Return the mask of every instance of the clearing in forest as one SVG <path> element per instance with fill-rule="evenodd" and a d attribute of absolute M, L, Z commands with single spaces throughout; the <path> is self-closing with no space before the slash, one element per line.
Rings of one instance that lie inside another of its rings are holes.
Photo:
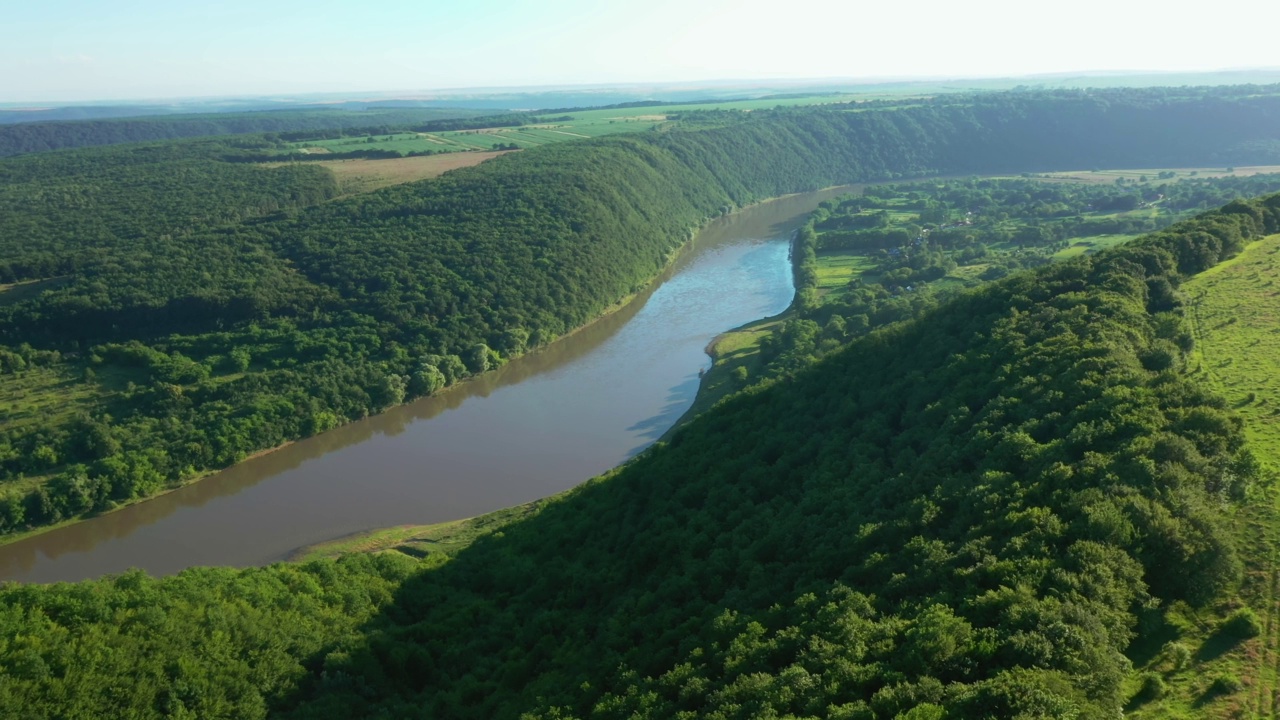
<path fill-rule="evenodd" d="M 490 152 L 463 152 L 413 157 L 373 160 L 358 159 L 354 160 L 324 161 L 315 163 L 329 168 L 336 175 L 343 192 L 347 194 L 365 193 L 385 187 L 439 176 L 447 171 L 476 165 L 510 151 L 494 151 Z"/>

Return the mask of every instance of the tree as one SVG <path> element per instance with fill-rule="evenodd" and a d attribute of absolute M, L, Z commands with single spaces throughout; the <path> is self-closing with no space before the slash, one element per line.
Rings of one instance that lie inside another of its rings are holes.
<path fill-rule="evenodd" d="M 468 370 L 473 374 L 479 374 L 488 370 L 492 367 L 491 362 L 491 350 L 485 343 L 478 343 L 470 348 L 463 359 Z"/>
<path fill-rule="evenodd" d="M 385 409 L 403 403 L 406 396 L 407 380 L 404 376 L 392 373 L 386 375 L 381 378 L 370 393 L 370 397 L 377 409 Z"/>
<path fill-rule="evenodd" d="M 434 365 L 424 364 L 411 376 L 408 389 L 413 396 L 421 396 L 433 394 L 445 386 L 447 381 L 443 372 Z"/>

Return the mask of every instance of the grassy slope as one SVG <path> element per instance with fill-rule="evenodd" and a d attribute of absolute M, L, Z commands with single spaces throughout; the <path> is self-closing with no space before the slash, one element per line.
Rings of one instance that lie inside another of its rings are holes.
<path fill-rule="evenodd" d="M 301 548 L 290 557 L 292 563 L 339 557 L 353 553 L 398 553 L 417 558 L 425 558 L 435 555 L 446 558 L 467 547 L 478 538 L 489 534 L 510 523 L 524 519 L 535 513 L 548 502 L 562 497 L 567 493 L 561 493 L 551 497 L 481 515 L 477 517 L 426 525 L 407 525 L 364 532 Z"/>
<path fill-rule="evenodd" d="M 1256 454 L 1280 467 L 1280 372 L 1280 337 L 1277 333 L 1280 313 L 1276 297 L 1280 295 L 1280 236 L 1271 236 L 1252 245 L 1238 257 L 1198 276 L 1183 288 L 1194 300 L 1193 308 L 1200 341 L 1196 371 L 1238 410 L 1247 422 L 1246 431 Z"/>
<path fill-rule="evenodd" d="M 1135 653 L 1137 670 L 1159 673 L 1170 690 L 1165 698 L 1131 705 L 1132 718 L 1275 717 L 1280 710 L 1280 569 L 1275 552 L 1280 545 L 1280 515 L 1274 486 L 1254 489 L 1254 501 L 1243 508 L 1235 520 L 1239 548 L 1246 564 L 1246 577 L 1238 598 L 1228 598 L 1214 608 L 1196 613 L 1182 605 L 1171 608 L 1161 638 L 1180 642 L 1194 652 L 1192 664 L 1180 670 L 1154 646 Z M 1280 352 L 1275 298 L 1280 291 L 1280 234 L 1253 243 L 1242 254 L 1203 273 L 1184 284 L 1197 345 L 1189 364 L 1192 375 L 1225 398 L 1245 421 L 1245 433 L 1254 455 L 1274 473 L 1280 466 Z M 1234 644 L 1214 632 L 1225 613 L 1243 603 L 1255 609 L 1265 628 L 1262 636 Z M 1219 677 L 1240 678 L 1242 688 L 1221 698 L 1208 690 Z"/>

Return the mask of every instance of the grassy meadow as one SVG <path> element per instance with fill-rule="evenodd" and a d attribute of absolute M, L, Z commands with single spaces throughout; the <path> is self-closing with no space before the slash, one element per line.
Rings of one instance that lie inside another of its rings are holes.
<path fill-rule="evenodd" d="M 1273 481 L 1252 489 L 1253 500 L 1236 518 L 1238 548 L 1246 564 L 1246 578 L 1237 596 L 1198 612 L 1179 604 L 1152 613 L 1159 624 L 1156 632 L 1129 652 L 1136 669 L 1129 718 L 1241 718 L 1274 717 L 1280 712 L 1280 570 L 1275 549 L 1280 546 L 1280 515 Z M 1251 450 L 1273 478 L 1280 465 L 1280 335 L 1276 334 L 1280 288 L 1280 234 L 1251 244 L 1242 254 L 1203 273 L 1182 285 L 1196 344 L 1186 370 L 1219 393 L 1242 418 Z M 1232 613 L 1255 615 L 1257 635 L 1229 631 Z"/>
<path fill-rule="evenodd" d="M 1095 252 L 1124 243 L 1138 236 L 1134 234 L 1108 234 L 1082 238 L 1072 239 L 1068 247 L 1053 254 L 1054 260 L 1061 260 Z"/>
<path fill-rule="evenodd" d="M 1280 234 L 1255 243 L 1239 256 L 1198 276 L 1182 288 L 1190 300 L 1197 342 L 1192 371 L 1216 389 L 1244 418 L 1249 441 L 1260 458 L 1280 469 L 1280 331 L 1280 243 Z"/>

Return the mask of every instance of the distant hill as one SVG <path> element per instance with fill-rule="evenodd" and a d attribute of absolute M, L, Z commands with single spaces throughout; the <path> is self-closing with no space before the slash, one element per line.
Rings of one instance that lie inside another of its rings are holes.
<path fill-rule="evenodd" d="M 257 133 L 272 133 L 368 127 L 402 127 L 450 119 L 473 117 L 486 113 L 478 110 L 429 108 L 384 108 L 361 110 L 329 109 L 284 110 L 188 115 L 155 115 L 139 117 L 137 108 L 128 108 L 135 116 L 129 117 L 4 123 L 0 118 L 0 157 L 72 148 L 197 137 Z M 8 113 L 11 117 L 22 113 Z"/>

